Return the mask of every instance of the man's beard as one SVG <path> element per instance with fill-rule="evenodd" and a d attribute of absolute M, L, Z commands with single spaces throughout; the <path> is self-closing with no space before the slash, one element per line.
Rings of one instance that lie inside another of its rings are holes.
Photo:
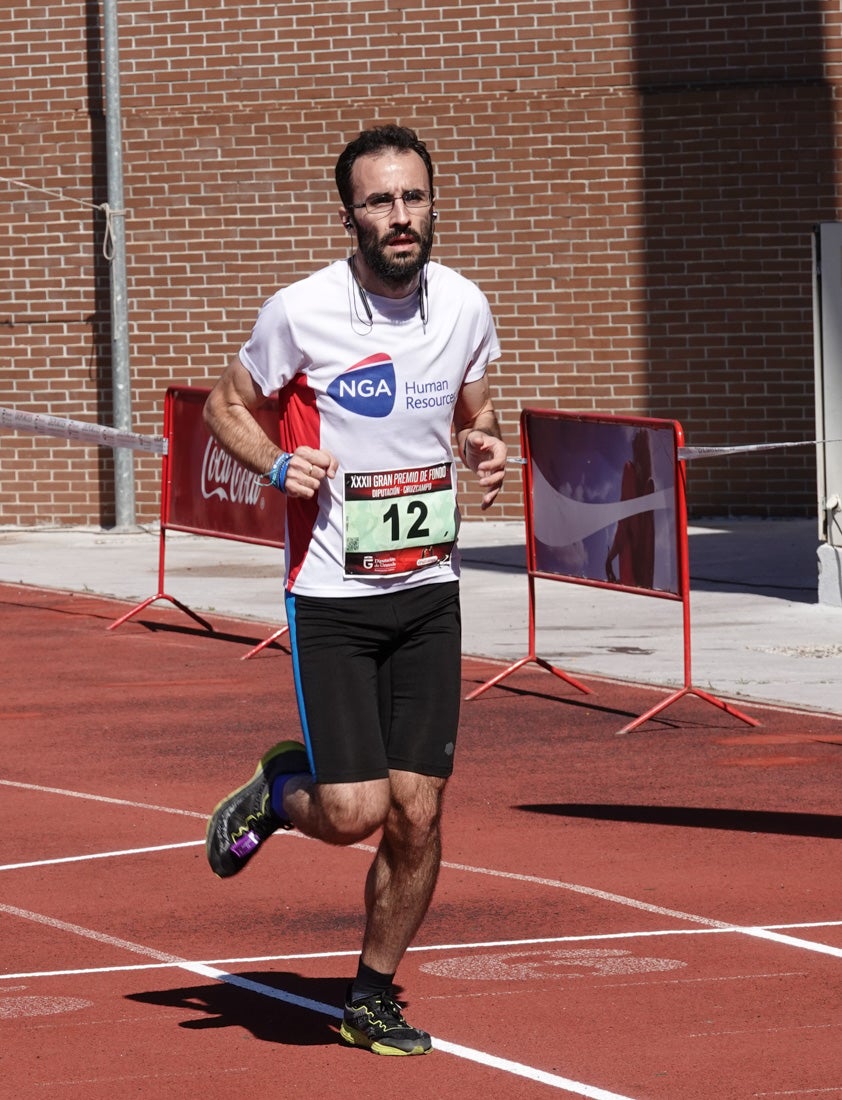
<path fill-rule="evenodd" d="M 410 285 L 428 261 L 432 248 L 434 232 L 432 218 L 428 218 L 420 233 L 407 229 L 397 232 L 390 232 L 382 240 L 375 229 L 363 232 L 358 228 L 358 249 L 368 268 L 384 283 L 394 289 Z M 411 237 L 420 247 L 416 253 L 390 256 L 386 252 L 389 241 L 399 237 Z"/>

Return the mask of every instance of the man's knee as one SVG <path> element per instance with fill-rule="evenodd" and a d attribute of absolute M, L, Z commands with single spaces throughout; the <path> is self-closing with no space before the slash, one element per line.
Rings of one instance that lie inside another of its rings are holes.
<path fill-rule="evenodd" d="M 393 773 L 391 783 L 391 809 L 389 815 L 389 828 L 394 837 L 409 847 L 424 847 L 438 836 L 445 784 L 445 780 L 426 776 L 414 776 L 410 773 Z"/>
<path fill-rule="evenodd" d="M 388 780 L 378 780 L 358 783 L 336 784 L 316 784 L 312 791 L 319 806 L 326 833 L 323 839 L 333 843 L 347 845 L 355 843 L 366 838 L 383 825 L 388 816 L 390 804 Z"/>

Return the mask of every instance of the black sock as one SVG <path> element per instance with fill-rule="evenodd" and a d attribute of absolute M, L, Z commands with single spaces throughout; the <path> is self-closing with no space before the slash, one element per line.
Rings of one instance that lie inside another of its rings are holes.
<path fill-rule="evenodd" d="M 369 967 L 360 960 L 356 977 L 352 984 L 349 997 L 352 1004 L 374 995 L 390 990 L 395 974 L 383 974 Z"/>

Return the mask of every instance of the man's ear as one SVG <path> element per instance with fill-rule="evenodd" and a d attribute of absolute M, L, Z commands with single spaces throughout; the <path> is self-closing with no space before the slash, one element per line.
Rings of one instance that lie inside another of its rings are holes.
<path fill-rule="evenodd" d="M 349 232 L 355 232 L 355 227 L 353 219 L 349 211 L 345 208 L 340 208 L 339 214 L 343 227 Z"/>

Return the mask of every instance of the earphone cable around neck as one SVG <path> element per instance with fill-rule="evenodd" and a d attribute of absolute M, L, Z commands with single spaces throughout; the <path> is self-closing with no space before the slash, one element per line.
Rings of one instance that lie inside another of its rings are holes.
<path fill-rule="evenodd" d="M 354 255 L 352 253 L 347 260 L 350 271 L 365 312 L 367 321 L 371 327 L 374 323 L 373 314 L 366 290 L 362 285 L 357 274 Z M 429 314 L 429 297 L 427 281 L 427 265 L 425 264 L 420 273 L 418 287 L 419 310 L 422 325 L 426 326 Z"/>
<path fill-rule="evenodd" d="M 355 257 L 352 253 L 348 258 L 347 262 L 351 273 L 353 282 L 363 306 L 369 326 L 373 326 L 373 315 L 367 294 L 361 283 L 357 274 L 355 262 Z M 362 319 L 357 312 L 358 319 Z"/>

